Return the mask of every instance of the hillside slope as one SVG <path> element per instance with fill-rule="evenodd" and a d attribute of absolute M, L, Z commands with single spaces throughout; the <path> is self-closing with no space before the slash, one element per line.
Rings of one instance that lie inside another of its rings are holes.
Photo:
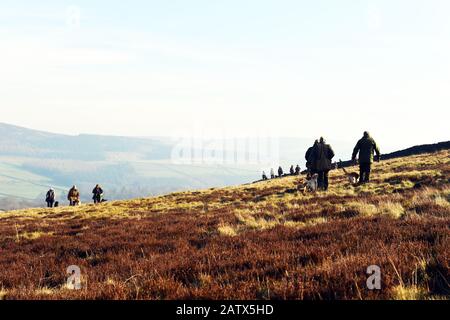
<path fill-rule="evenodd" d="M 449 299 L 450 259 L 450 150 L 436 153 L 388 160 L 374 166 L 373 183 L 363 186 L 351 187 L 340 170 L 331 172 L 331 187 L 329 191 L 315 194 L 303 194 L 295 191 L 299 177 L 291 177 L 237 187 L 178 193 L 160 197 L 108 203 L 100 206 L 86 205 L 77 208 L 31 209 L 0 214 L 0 298 L 9 299 L 294 299 Z M 81 269 L 83 289 L 74 291 L 65 288 L 66 268 L 77 264 Z M 366 288 L 367 266 L 376 265 L 381 268 L 382 289 L 372 291 Z"/>

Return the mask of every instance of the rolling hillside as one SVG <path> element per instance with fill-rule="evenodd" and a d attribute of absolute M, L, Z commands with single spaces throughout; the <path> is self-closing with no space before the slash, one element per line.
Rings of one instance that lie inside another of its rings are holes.
<path fill-rule="evenodd" d="M 450 295 L 450 150 L 434 153 L 387 160 L 375 165 L 372 184 L 351 187 L 340 170 L 331 172 L 331 187 L 329 191 L 306 195 L 295 190 L 300 177 L 290 177 L 240 186 L 170 194 L 165 196 L 107 203 L 99 206 L 85 205 L 76 208 L 34 209 L 0 213 L 0 298 L 7 299 L 330 299 L 448 299 Z M 74 291 L 66 288 L 66 268 L 74 264 L 81 268 L 82 290 Z M 375 264 L 381 268 L 381 290 L 370 290 L 366 287 L 367 267 Z"/>
<path fill-rule="evenodd" d="M 190 145 L 190 139 L 156 138 L 141 138 L 89 135 L 85 134 L 72 136 L 38 131 L 12 125 L 0 123 L 0 209 L 10 210 L 42 205 L 43 199 L 48 188 L 55 187 L 60 200 L 64 200 L 68 190 L 74 183 L 80 188 L 84 201 L 90 201 L 90 192 L 95 184 L 100 183 L 106 189 L 106 196 L 109 200 L 128 199 L 177 191 L 241 184 L 250 181 L 254 181 L 269 164 L 238 162 L 213 162 L 203 159 L 202 155 L 211 153 L 210 146 L 219 154 L 226 151 L 225 145 L 230 144 L 222 140 L 201 140 L 202 146 Z M 314 139 L 283 138 L 279 140 L 280 156 L 275 165 L 281 164 L 285 167 L 300 162 L 299 157 Z M 181 144 L 196 155 L 200 154 L 202 158 L 190 163 L 178 163 L 172 158 L 172 154 Z M 338 147 L 344 154 L 350 152 L 344 147 Z M 248 142 L 244 139 L 234 141 L 235 144 Z M 347 142 L 341 146 L 349 146 Z"/>

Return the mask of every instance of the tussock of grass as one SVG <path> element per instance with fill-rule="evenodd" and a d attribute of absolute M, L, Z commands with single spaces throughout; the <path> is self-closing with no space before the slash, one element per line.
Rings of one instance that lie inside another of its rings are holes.
<path fill-rule="evenodd" d="M 356 211 L 359 215 L 368 217 L 377 215 L 378 213 L 378 208 L 374 205 L 369 203 L 363 202 L 351 202 L 346 205 L 346 206 L 349 210 L 354 211 Z"/>
<path fill-rule="evenodd" d="M 42 288 L 36 289 L 33 294 L 35 295 L 33 296 L 46 296 L 53 295 L 55 292 L 55 290 L 50 288 L 44 287 Z"/>
<path fill-rule="evenodd" d="M 405 214 L 405 210 L 400 203 L 393 202 L 387 201 L 389 202 L 383 202 L 377 205 L 376 205 L 362 201 L 360 202 L 351 202 L 347 204 L 346 208 L 351 211 L 355 211 L 361 216 L 367 217 L 371 217 L 381 215 L 385 215 L 395 219 L 399 219 Z"/>
<path fill-rule="evenodd" d="M 392 202 L 384 202 L 379 205 L 378 210 L 378 214 L 382 215 L 386 215 L 392 218 L 397 219 L 401 218 L 405 213 L 405 209 L 403 207 L 400 203 Z"/>
<path fill-rule="evenodd" d="M 53 234 L 53 232 L 46 232 L 37 231 L 33 232 L 25 232 L 17 234 L 16 240 L 19 241 L 23 239 L 30 240 L 35 240 L 40 238 L 44 236 L 52 236 Z"/>
<path fill-rule="evenodd" d="M 0 300 L 4 300 L 8 293 L 7 290 L 6 290 L 2 288 L 1 290 L 0 288 Z"/>
<path fill-rule="evenodd" d="M 233 237 L 237 236 L 237 232 L 235 228 L 229 225 L 221 225 L 218 227 L 218 231 L 220 235 L 224 236 Z"/>
<path fill-rule="evenodd" d="M 328 222 L 328 219 L 323 217 L 319 217 L 319 218 L 310 219 L 305 222 L 287 221 L 286 221 L 282 224 L 286 227 L 299 229 L 303 228 L 310 227 L 326 223 Z"/>
<path fill-rule="evenodd" d="M 395 300 L 425 300 L 429 299 L 428 289 L 427 291 L 426 289 L 416 286 L 406 286 L 400 285 L 398 286 L 393 288 L 392 291 L 392 299 Z"/>

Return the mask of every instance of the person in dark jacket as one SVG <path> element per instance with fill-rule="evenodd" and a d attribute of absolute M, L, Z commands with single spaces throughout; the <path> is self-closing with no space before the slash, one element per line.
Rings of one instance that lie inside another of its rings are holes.
<path fill-rule="evenodd" d="M 53 208 L 55 201 L 55 194 L 54 189 L 51 188 L 47 193 L 46 195 L 46 199 L 47 207 L 49 208 Z"/>
<path fill-rule="evenodd" d="M 314 161 L 312 166 L 314 171 L 319 174 L 318 181 L 318 188 L 327 192 L 329 184 L 328 178 L 329 172 L 332 168 L 332 159 L 334 158 L 335 154 L 331 146 L 325 142 L 325 138 L 320 138 L 319 143 L 315 147 L 313 151 L 313 157 Z"/>
<path fill-rule="evenodd" d="M 97 184 L 93 190 L 93 192 L 92 190 L 93 196 L 94 204 L 97 204 L 102 202 L 103 192 L 102 188 Z"/>
<path fill-rule="evenodd" d="M 262 180 L 265 180 L 263 181 L 268 180 L 268 178 L 265 172 L 266 171 L 263 171 L 262 176 Z"/>
<path fill-rule="evenodd" d="M 305 155 L 307 171 L 312 174 L 314 174 L 313 165 L 314 161 L 315 161 L 313 152 L 315 148 L 319 142 L 317 139 L 314 143 L 314 145 L 308 149 Z"/>
<path fill-rule="evenodd" d="M 290 175 L 294 175 L 295 174 L 295 170 L 293 165 L 291 165 L 290 170 Z"/>
<path fill-rule="evenodd" d="M 374 160 L 374 153 L 376 153 L 376 160 L 380 162 L 381 153 L 380 155 L 380 150 L 374 139 L 370 135 L 367 131 L 366 131 L 361 139 L 357 143 L 354 149 L 352 157 L 353 162 L 356 163 L 356 158 L 359 152 L 360 177 L 360 184 L 368 183 L 370 181 L 371 167 Z"/>
<path fill-rule="evenodd" d="M 278 169 L 278 176 L 281 177 L 282 177 L 284 173 L 282 168 L 281 165 Z"/>
<path fill-rule="evenodd" d="M 299 165 L 297 165 L 295 169 L 295 175 L 300 175 L 301 169 Z"/>

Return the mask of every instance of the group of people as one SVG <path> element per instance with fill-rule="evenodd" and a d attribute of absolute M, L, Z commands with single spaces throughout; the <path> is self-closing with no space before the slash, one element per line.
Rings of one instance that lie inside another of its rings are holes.
<path fill-rule="evenodd" d="M 328 190 L 329 184 L 329 171 L 331 171 L 333 167 L 333 163 L 332 161 L 335 156 L 335 153 L 331 145 L 327 144 L 323 137 L 315 141 L 314 145 L 309 148 L 305 154 L 307 173 L 311 175 L 318 174 L 318 188 L 325 191 Z M 380 162 L 380 149 L 375 141 L 368 132 L 364 132 L 363 136 L 357 143 L 353 151 L 352 158 L 353 163 L 356 165 L 358 161 L 356 160 L 359 153 L 359 164 L 360 168 L 359 183 L 361 184 L 368 183 L 370 180 L 371 169 L 374 159 Z M 300 168 L 297 164 L 297 167 L 291 166 L 290 171 L 290 175 L 300 175 Z M 283 177 L 283 169 L 279 166 L 278 173 L 278 177 Z M 276 178 L 274 170 L 271 168 L 270 175 L 271 179 Z M 264 171 L 261 179 L 268 180 L 268 177 Z M 376 158 L 373 157 L 376 153 Z"/>
<path fill-rule="evenodd" d="M 75 185 L 69 190 L 67 198 L 70 206 L 78 206 L 81 202 L 80 197 L 80 193 L 77 187 Z M 47 207 L 51 208 L 59 206 L 59 202 L 56 199 L 55 190 L 52 188 L 46 193 L 46 199 Z M 94 204 L 97 204 L 103 202 L 103 190 L 98 183 L 92 191 Z"/>
<path fill-rule="evenodd" d="M 328 189 L 329 183 L 329 172 L 332 168 L 332 159 L 334 158 L 335 154 L 331 146 L 325 142 L 325 138 L 321 138 L 315 141 L 314 145 L 308 149 L 305 155 L 307 169 L 309 174 L 318 174 L 318 188 L 325 191 Z M 370 181 L 371 168 L 374 161 L 374 154 L 376 154 L 375 161 L 380 161 L 381 157 L 380 149 L 374 139 L 370 136 L 369 132 L 365 131 L 361 139 L 357 143 L 353 151 L 352 158 L 353 163 L 356 165 L 358 161 L 356 160 L 359 153 L 359 163 L 360 169 L 359 184 L 364 184 Z"/>
<path fill-rule="evenodd" d="M 284 173 L 284 172 L 281 166 L 278 169 L 278 176 L 275 175 L 275 172 L 273 168 L 270 171 L 270 179 L 274 179 L 278 177 L 283 177 Z M 294 166 L 292 164 L 289 171 L 289 173 L 291 176 L 295 175 L 299 175 L 301 171 L 300 167 L 298 164 L 294 169 Z M 266 171 L 263 171 L 262 176 L 262 180 L 267 180 L 269 179 L 265 172 Z"/>

